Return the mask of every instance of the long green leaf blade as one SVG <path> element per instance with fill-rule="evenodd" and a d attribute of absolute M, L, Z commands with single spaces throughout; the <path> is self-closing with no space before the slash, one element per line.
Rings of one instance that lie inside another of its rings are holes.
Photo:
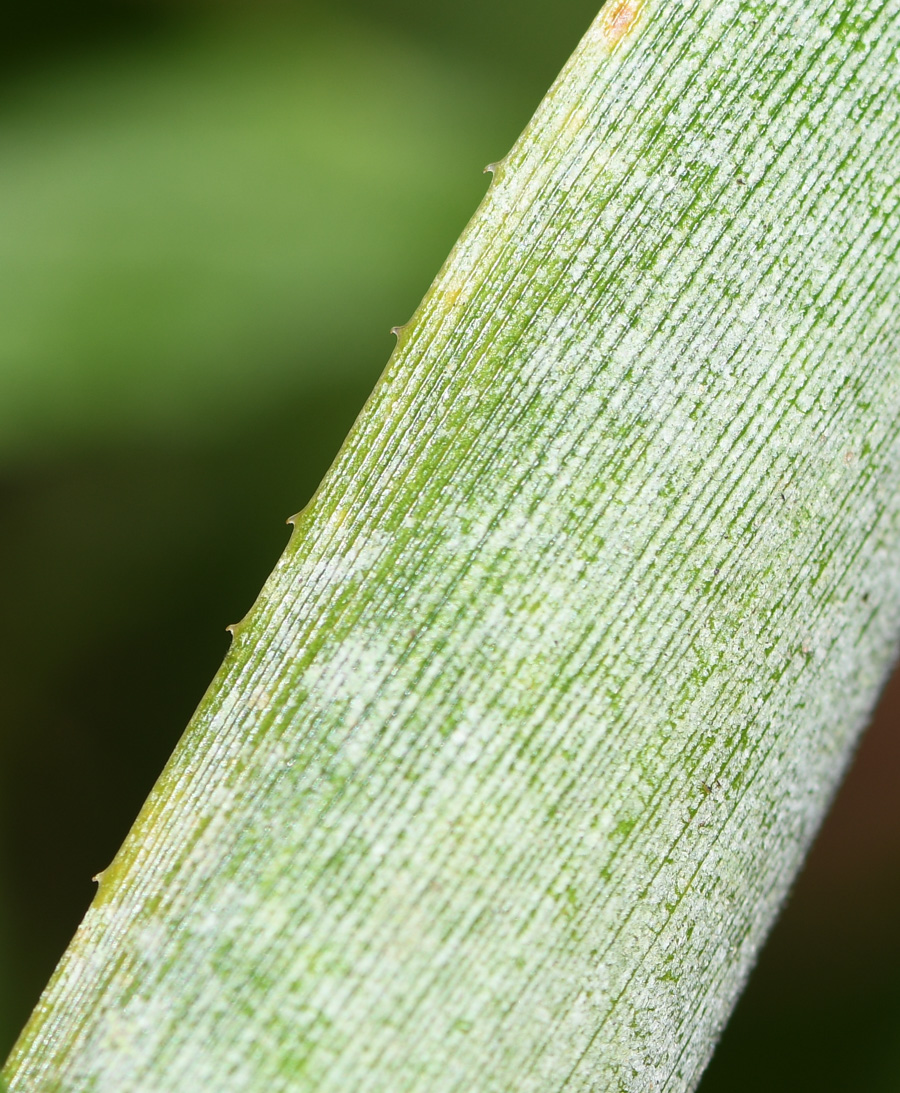
<path fill-rule="evenodd" d="M 399 333 L 399 349 L 251 613 L 236 629 L 232 651 L 116 861 L 5 1071 L 12 1090 L 422 1091 L 683 1090 L 693 1087 L 811 837 L 892 658 L 900 620 L 900 415 L 898 8 L 891 1 L 851 10 L 824 3 L 614 1 L 598 18 L 513 152 L 496 169 L 494 186 L 411 323 Z"/>

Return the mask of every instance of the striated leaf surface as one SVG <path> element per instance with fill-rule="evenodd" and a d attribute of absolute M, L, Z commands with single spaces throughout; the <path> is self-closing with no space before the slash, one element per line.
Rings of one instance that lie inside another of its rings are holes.
<path fill-rule="evenodd" d="M 117 859 L 5 1071 L 11 1090 L 123 1091 L 678 1091 L 693 1088 L 818 822 L 892 659 L 900 620 L 900 252 L 899 8 L 893 1 L 846 9 L 817 0 L 775 5 L 754 0 L 612 0 L 598 18 L 522 138 L 496 171 L 489 194 L 409 325 L 382 379 L 256 604 L 236 629 L 232 651 Z"/>

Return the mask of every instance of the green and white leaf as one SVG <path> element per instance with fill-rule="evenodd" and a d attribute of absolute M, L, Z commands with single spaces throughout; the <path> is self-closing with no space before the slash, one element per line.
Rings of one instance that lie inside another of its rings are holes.
<path fill-rule="evenodd" d="M 254 607 L 236 630 L 231 652 L 114 864 L 4 1073 L 12 1091 L 362 1091 L 402 1093 L 690 1090 L 695 1084 L 814 831 L 892 659 L 900 621 L 900 250 L 899 9 L 894 1 L 847 8 L 815 0 L 777 5 L 756 0 L 613 1 L 595 23 L 495 178 L 489 194 L 407 328 L 388 368 Z"/>

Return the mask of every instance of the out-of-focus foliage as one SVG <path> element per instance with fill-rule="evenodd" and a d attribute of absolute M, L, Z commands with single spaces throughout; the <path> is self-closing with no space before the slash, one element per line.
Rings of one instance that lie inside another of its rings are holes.
<path fill-rule="evenodd" d="M 502 139 L 516 135 L 504 88 L 423 56 L 408 45 L 357 24 L 309 17 L 265 23 L 235 19 L 101 63 L 72 65 L 51 84 L 35 78 L 9 91 L 0 129 L 5 161 L 0 190 L 0 458 L 97 437 L 119 441 L 170 433 L 214 433 L 301 391 L 346 379 L 385 354 L 388 316 L 404 321 L 422 291 L 422 270 L 447 248 L 484 187 L 477 170 Z"/>
<path fill-rule="evenodd" d="M 487 185 L 481 167 L 504 154 L 599 5 L 599 0 L 532 0 L 338 0 L 327 5 L 91 0 L 83 4 L 18 0 L 0 15 L 0 452 L 0 697 L 0 1042 L 10 1044 L 93 893 L 90 879 L 111 857 L 225 650 L 224 626 L 245 612 L 286 539 L 283 521 L 313 490 L 389 354 L 391 325 L 407 319 Z M 796 984 L 807 972 L 764 965 L 703 1088 L 790 1090 L 897 1089 L 898 1062 L 882 1030 L 896 1026 L 883 971 L 900 966 L 889 910 L 865 922 L 854 964 L 880 957 L 880 969 L 853 980 L 852 969 L 814 980 L 815 1006 Z M 837 1033 L 849 1004 L 871 1035 L 842 1045 Z M 848 1086 L 857 1043 L 865 1043 L 866 1083 Z M 802 920 L 778 951 L 802 949 Z M 741 1021 L 753 1042 L 753 1068 L 742 1054 Z M 777 1043 L 773 1021 L 789 1030 Z"/>

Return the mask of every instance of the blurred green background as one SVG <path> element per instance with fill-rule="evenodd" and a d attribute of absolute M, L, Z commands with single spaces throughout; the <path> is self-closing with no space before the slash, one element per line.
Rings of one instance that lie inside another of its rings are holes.
<path fill-rule="evenodd" d="M 506 152 L 595 12 L 596 0 L 455 0 L 357 0 L 209 3 L 180 0 L 87 0 L 81 3 L 7 1 L 0 22 L 0 675 L 0 1055 L 9 1047 L 93 894 L 92 875 L 108 864 L 227 647 L 226 625 L 244 614 L 287 539 L 284 518 L 304 505 L 391 352 L 390 326 L 407 320 L 487 186 L 482 167 Z M 896 911 L 900 889 L 900 743 L 896 729 L 900 687 L 895 683 L 718 1053 L 702 1091 L 900 1091 L 900 941 Z"/>

